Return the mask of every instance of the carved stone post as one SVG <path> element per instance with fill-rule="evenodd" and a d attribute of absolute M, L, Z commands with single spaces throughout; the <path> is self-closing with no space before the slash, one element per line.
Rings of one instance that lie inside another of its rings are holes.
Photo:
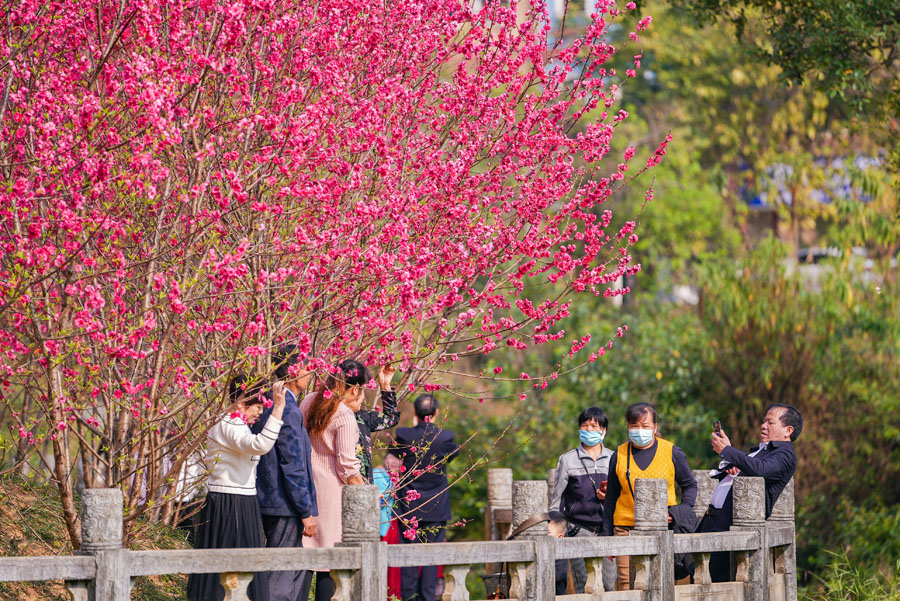
<path fill-rule="evenodd" d="M 120 489 L 85 489 L 83 493 L 82 522 L 82 547 L 78 554 L 90 555 L 95 558 L 97 568 L 96 577 L 90 592 L 90 597 L 96 601 L 130 601 L 131 581 L 126 551 L 123 547 L 123 498 Z"/>
<path fill-rule="evenodd" d="M 362 547 L 361 556 L 362 560 L 361 569 L 352 575 L 342 571 L 335 571 L 334 578 L 339 589 L 334 597 L 351 601 L 364 601 L 387 598 L 387 550 L 379 535 L 380 523 L 380 489 L 373 485 L 347 485 L 342 488 L 342 539 L 341 546 L 353 546 Z"/>
<path fill-rule="evenodd" d="M 644 598 L 648 601 L 674 601 L 675 596 L 674 581 L 674 542 L 673 533 L 668 530 L 668 487 L 665 479 L 648 479 L 640 478 L 635 480 L 635 509 L 635 526 L 633 531 L 634 535 L 655 535 L 659 542 L 659 555 L 634 558 L 634 589 L 646 591 Z"/>
<path fill-rule="evenodd" d="M 715 489 L 719 482 L 709 476 L 709 470 L 693 470 L 693 474 L 698 484 L 698 493 L 694 507 L 694 512 L 698 520 L 702 519 L 711 501 Z"/>
<path fill-rule="evenodd" d="M 768 521 L 771 525 L 781 527 L 789 525 L 794 539 L 796 539 L 795 520 L 795 504 L 794 479 L 791 479 L 776 501 Z M 797 601 L 798 597 L 797 584 L 796 551 L 796 545 L 792 544 L 781 549 L 775 561 L 776 571 L 784 574 L 785 590 L 785 597 L 787 601 Z"/>
<path fill-rule="evenodd" d="M 555 598 L 555 547 L 547 535 L 546 523 L 543 522 L 529 528 L 519 535 L 517 539 L 530 539 L 535 545 L 536 560 L 524 570 L 524 582 L 521 566 L 511 567 L 512 581 L 510 595 L 524 601 L 541 601 Z M 513 530 L 532 516 L 548 512 L 548 487 L 545 479 L 535 481 L 514 481 L 512 492 L 512 524 Z"/>
<path fill-rule="evenodd" d="M 769 601 L 769 551 L 765 517 L 765 483 L 763 478 L 755 477 L 737 477 L 733 483 L 733 521 L 732 530 L 752 530 L 759 533 L 761 547 L 755 551 L 737 553 L 736 579 L 745 583 L 745 601 Z"/>

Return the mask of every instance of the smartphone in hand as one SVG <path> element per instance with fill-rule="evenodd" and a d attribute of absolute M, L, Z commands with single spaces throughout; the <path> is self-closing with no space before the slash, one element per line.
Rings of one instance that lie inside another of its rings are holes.
<path fill-rule="evenodd" d="M 717 435 L 722 431 L 721 421 L 717 420 L 713 422 L 714 433 Z"/>

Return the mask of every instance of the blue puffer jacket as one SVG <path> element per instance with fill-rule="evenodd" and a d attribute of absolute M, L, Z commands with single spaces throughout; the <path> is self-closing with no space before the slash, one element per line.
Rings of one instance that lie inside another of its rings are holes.
<path fill-rule="evenodd" d="M 307 517 L 318 514 L 315 489 L 311 465 L 311 444 L 296 399 L 290 391 L 286 391 L 286 401 L 282 419 L 283 425 L 275 445 L 269 452 L 261 457 L 257 471 L 256 489 L 260 510 L 263 515 Z M 265 410 L 261 417 L 251 429 L 254 433 L 263 426 L 272 409 Z"/>

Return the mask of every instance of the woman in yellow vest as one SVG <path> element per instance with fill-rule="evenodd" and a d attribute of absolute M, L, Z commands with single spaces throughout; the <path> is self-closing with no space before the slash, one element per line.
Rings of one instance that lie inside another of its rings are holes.
<path fill-rule="evenodd" d="M 614 469 L 615 477 L 609 478 L 604 508 L 604 535 L 626 536 L 634 526 L 634 481 L 639 478 L 665 479 L 668 483 L 668 506 L 677 505 L 675 489 L 676 482 L 682 491 L 682 503 L 693 507 L 697 494 L 697 484 L 682 450 L 669 441 L 657 437 L 658 419 L 655 408 L 650 403 L 635 403 L 627 409 L 625 416 L 628 427 L 629 441 L 620 445 L 610 459 L 610 467 Z M 630 590 L 630 557 L 623 556 L 616 559 L 617 571 L 616 590 Z"/>

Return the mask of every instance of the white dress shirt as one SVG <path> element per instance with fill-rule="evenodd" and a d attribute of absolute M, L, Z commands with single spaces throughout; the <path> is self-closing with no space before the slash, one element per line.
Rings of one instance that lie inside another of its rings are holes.
<path fill-rule="evenodd" d="M 728 474 L 720 481 L 715 490 L 710 501 L 710 505 L 716 509 L 722 509 L 728 494 L 731 489 L 735 476 Z M 720 462 L 718 469 L 710 470 L 710 477 L 716 476 L 729 467 L 729 463 L 724 460 Z M 753 457 L 765 448 L 768 443 L 760 443 L 757 449 L 748 454 Z"/>

